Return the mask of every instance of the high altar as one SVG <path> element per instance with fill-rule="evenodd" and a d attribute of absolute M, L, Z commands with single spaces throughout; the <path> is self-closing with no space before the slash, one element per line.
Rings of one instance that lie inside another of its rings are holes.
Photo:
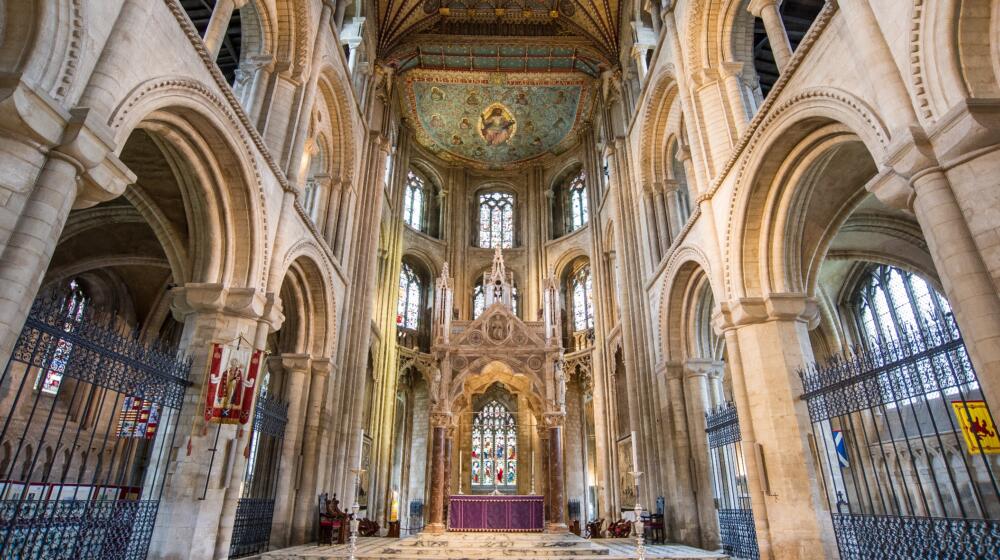
<path fill-rule="evenodd" d="M 566 387 L 561 340 L 557 282 L 551 272 L 543 283 L 543 316 L 540 321 L 523 321 L 514 314 L 513 279 L 506 271 L 501 250 L 497 248 L 492 268 L 484 277 L 485 308 L 474 321 L 452 321 L 453 288 L 446 263 L 436 285 L 431 351 L 436 363 L 431 382 L 431 484 L 426 532 L 439 533 L 448 530 L 471 531 L 530 531 L 567 532 L 567 507 L 564 488 L 563 433 Z M 464 440 L 481 436 L 470 434 L 480 428 L 458 421 L 491 391 L 509 392 L 526 405 L 518 414 L 534 421 L 517 424 L 510 418 L 510 429 L 501 437 L 491 433 L 491 445 L 474 448 L 465 463 Z M 535 488 L 534 473 L 545 472 L 544 495 L 527 495 L 524 483 L 517 485 L 519 470 L 523 470 L 525 442 L 537 440 L 544 443 L 537 456 L 544 466 L 536 469 L 534 444 L 529 465 L 530 487 Z M 448 490 L 456 443 L 458 447 L 459 468 L 468 467 L 473 481 L 466 495 L 460 491 L 452 495 Z M 450 513 L 447 525 L 445 518 L 446 502 Z M 497 492 L 497 484 L 504 486 L 505 493 Z"/>

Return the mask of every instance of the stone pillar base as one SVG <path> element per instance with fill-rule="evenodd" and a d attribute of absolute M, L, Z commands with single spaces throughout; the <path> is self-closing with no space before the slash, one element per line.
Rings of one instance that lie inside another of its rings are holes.
<path fill-rule="evenodd" d="M 568 526 L 564 523 L 554 523 L 550 522 L 546 524 L 544 532 L 548 534 L 567 534 L 570 532 Z"/>
<path fill-rule="evenodd" d="M 444 523 L 430 523 L 425 526 L 423 533 L 434 534 L 443 534 L 448 529 Z"/>

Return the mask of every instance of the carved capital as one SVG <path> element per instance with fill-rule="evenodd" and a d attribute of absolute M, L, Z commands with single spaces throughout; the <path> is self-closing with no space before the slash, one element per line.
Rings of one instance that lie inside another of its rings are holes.
<path fill-rule="evenodd" d="M 335 366 L 330 358 L 326 357 L 314 358 L 311 364 L 311 374 L 315 377 L 327 377 L 332 373 L 335 368 Z"/>
<path fill-rule="evenodd" d="M 934 129 L 928 132 L 939 160 L 944 163 L 959 159 L 968 154 L 991 148 L 1000 150 L 1000 99 L 984 99 L 968 98 L 962 100 L 940 117 L 935 125 Z"/>
<path fill-rule="evenodd" d="M 543 414 L 543 423 L 547 429 L 560 428 L 565 424 L 566 413 L 563 411 L 558 412 L 548 412 Z"/>
<path fill-rule="evenodd" d="M 767 8 L 772 7 L 776 9 L 781 3 L 777 0 L 751 0 L 747 6 L 747 10 L 756 17 L 761 17 L 762 12 Z"/>
<path fill-rule="evenodd" d="M 309 371 L 311 358 L 309 354 L 292 354 L 281 354 L 279 357 L 281 366 L 287 371 L 292 372 L 296 372 L 304 374 Z"/>
<path fill-rule="evenodd" d="M 433 428 L 444 428 L 446 429 L 450 427 L 452 423 L 452 415 L 450 412 L 437 410 L 430 413 L 430 423 Z"/>
<path fill-rule="evenodd" d="M 783 294 L 770 294 L 765 297 L 742 298 L 720 303 L 713 319 L 714 328 L 719 332 L 747 325 L 775 321 L 790 321 L 806 323 L 809 329 L 815 328 L 819 321 L 819 307 L 815 299 L 798 293 L 787 293 Z"/>
<path fill-rule="evenodd" d="M 724 362 L 708 359 L 690 359 L 684 362 L 684 372 L 686 377 L 702 377 L 713 378 L 721 376 L 725 366 Z"/>
<path fill-rule="evenodd" d="M 182 323 L 188 315 L 195 313 L 219 313 L 248 319 L 265 321 L 274 329 L 279 328 L 284 318 L 280 310 L 280 304 L 275 296 L 253 288 L 234 288 L 215 283 L 190 283 L 181 287 L 177 287 L 172 290 L 173 301 L 171 310 L 175 319 Z"/>

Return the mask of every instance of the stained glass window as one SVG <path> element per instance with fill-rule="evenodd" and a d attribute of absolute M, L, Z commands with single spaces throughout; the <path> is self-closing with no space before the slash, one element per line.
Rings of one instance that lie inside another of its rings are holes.
<path fill-rule="evenodd" d="M 584 226 L 589 221 L 589 212 L 585 182 L 586 176 L 585 172 L 582 172 L 573 178 L 569 183 L 568 187 L 569 207 L 569 231 L 574 231 Z"/>
<path fill-rule="evenodd" d="M 411 171 L 407 175 L 407 181 L 404 194 L 403 209 L 403 219 L 406 224 L 418 230 L 423 230 L 424 218 L 426 187 L 425 181 L 418 175 Z"/>
<path fill-rule="evenodd" d="M 517 432 L 515 420 L 506 407 L 494 399 L 483 407 L 475 416 L 473 420 L 471 443 L 471 483 L 474 488 L 497 487 L 515 488 L 517 481 Z"/>
<path fill-rule="evenodd" d="M 419 278 L 407 263 L 403 263 L 400 273 L 399 282 L 399 298 L 397 308 L 397 327 L 416 330 L 419 325 L 420 300 L 422 289 L 421 282 Z"/>
<path fill-rule="evenodd" d="M 44 375 L 40 374 L 35 383 L 35 389 L 47 394 L 54 395 L 58 393 L 65 370 L 73 350 L 73 343 L 61 338 L 56 342 L 56 346 Z M 63 326 L 64 332 L 71 332 L 82 319 L 87 302 L 77 282 L 73 280 L 69 285 L 70 290 L 65 300 L 66 319 Z"/>
<path fill-rule="evenodd" d="M 481 315 L 485 308 L 486 297 L 482 281 L 480 280 L 473 289 L 473 319 L 477 318 Z M 518 315 L 519 302 L 518 291 L 516 285 L 511 288 L 513 314 Z"/>
<path fill-rule="evenodd" d="M 479 246 L 483 248 L 513 248 L 514 214 L 514 196 L 510 193 L 499 191 L 493 191 L 480 194 L 479 199 Z"/>
<path fill-rule="evenodd" d="M 867 343 L 884 345 L 899 341 L 905 337 L 926 343 L 926 333 L 939 329 L 949 330 L 957 340 L 958 334 L 951 307 L 947 300 L 922 278 L 910 272 L 886 265 L 877 265 L 870 268 L 866 278 L 861 282 L 855 295 L 858 327 Z M 934 359 L 923 365 L 930 368 L 948 368 L 952 365 L 942 357 L 937 356 L 943 360 L 939 363 Z M 934 380 L 932 375 L 928 381 L 928 397 L 939 397 L 940 393 L 935 391 Z M 966 350 L 962 346 L 960 363 L 969 364 Z M 950 394 L 957 392 L 958 388 L 950 388 L 944 392 Z"/>
<path fill-rule="evenodd" d="M 581 331 L 593 328 L 594 324 L 592 293 L 592 278 L 589 265 L 583 267 L 573 275 L 571 281 L 574 325 L 575 331 Z"/>
<path fill-rule="evenodd" d="M 384 164 L 384 175 L 383 179 L 386 186 L 390 184 L 391 175 L 393 163 L 393 155 L 391 152 L 387 154 Z"/>

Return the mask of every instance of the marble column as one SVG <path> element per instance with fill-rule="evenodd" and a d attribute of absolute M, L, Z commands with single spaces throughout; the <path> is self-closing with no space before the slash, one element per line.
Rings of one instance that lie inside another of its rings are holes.
<path fill-rule="evenodd" d="M 779 10 L 779 0 L 751 0 L 748 9 L 755 17 L 762 18 L 766 32 L 779 73 L 784 71 L 792 55 L 791 46 Z"/>
<path fill-rule="evenodd" d="M 549 517 L 545 532 L 554 533 L 563 533 L 568 532 L 568 526 L 566 522 L 567 508 L 565 489 L 565 480 L 563 448 L 563 429 L 565 422 L 565 412 L 546 413 L 544 418 L 548 433 L 548 455 L 549 459 L 548 478 L 548 487 Z"/>
<path fill-rule="evenodd" d="M 288 416 L 281 449 L 282 467 L 278 473 L 275 506 L 272 525 L 271 542 L 277 548 L 288 546 L 291 542 L 291 532 L 293 512 L 297 492 L 296 475 L 301 458 L 300 453 L 300 444 L 309 383 L 308 375 L 310 356 L 306 354 L 283 354 L 270 360 L 284 370 L 284 389 L 281 397 L 288 403 Z"/>
<path fill-rule="evenodd" d="M 705 415 L 710 409 L 712 396 L 709 378 L 710 374 L 720 368 L 720 363 L 713 360 L 690 359 L 684 363 L 684 380 L 686 391 L 685 399 L 688 421 L 693 464 L 692 478 L 700 535 L 700 548 L 714 550 L 720 546 L 718 520 L 715 508 L 711 480 L 712 474 L 707 440 Z"/>
<path fill-rule="evenodd" d="M 801 294 L 771 294 L 765 298 L 745 298 L 720 303 L 723 330 L 736 330 L 741 366 L 734 369 L 734 375 L 742 375 L 742 384 L 745 388 L 747 406 L 739 411 L 741 427 L 746 423 L 750 425 L 756 446 L 744 445 L 744 451 L 760 459 L 758 475 L 765 494 L 763 508 L 766 514 L 771 557 L 777 560 L 837 556 L 830 517 L 818 479 L 822 476 L 809 443 L 812 427 L 797 370 L 814 360 L 808 330 L 819 322 L 818 306 L 814 300 Z"/>
<path fill-rule="evenodd" d="M 451 424 L 452 416 L 450 412 L 431 412 L 431 452 L 429 458 L 431 462 L 430 475 L 430 495 L 428 511 L 428 522 L 424 530 L 431 534 L 442 533 L 446 530 L 446 523 L 444 517 L 444 504 L 446 497 L 446 475 L 448 458 L 446 454 L 447 450 L 447 431 Z"/>

